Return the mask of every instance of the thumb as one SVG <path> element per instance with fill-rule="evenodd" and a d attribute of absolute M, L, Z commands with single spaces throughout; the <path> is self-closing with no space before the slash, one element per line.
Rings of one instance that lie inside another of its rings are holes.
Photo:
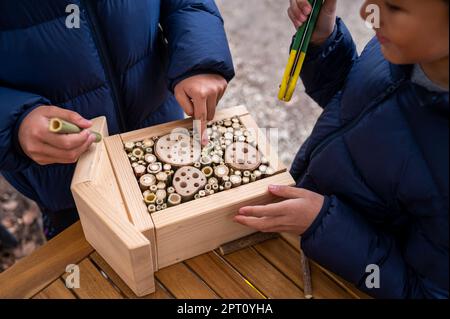
<path fill-rule="evenodd" d="M 292 199 L 301 198 L 305 197 L 307 191 L 304 189 L 293 187 L 281 185 L 270 185 L 269 187 L 269 191 L 274 195 L 280 197 L 288 199 Z"/>
<path fill-rule="evenodd" d="M 91 127 L 92 126 L 92 122 L 91 121 L 84 118 L 79 114 L 76 112 L 69 110 L 68 110 L 54 106 L 50 106 L 48 109 L 46 116 L 50 118 L 53 117 L 57 117 L 61 119 L 76 125 L 82 129 L 86 129 Z"/>

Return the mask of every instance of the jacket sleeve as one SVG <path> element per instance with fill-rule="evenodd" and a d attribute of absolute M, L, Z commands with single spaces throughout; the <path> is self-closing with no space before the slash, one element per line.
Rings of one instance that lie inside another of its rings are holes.
<path fill-rule="evenodd" d="M 311 46 L 306 57 L 301 74 L 301 78 L 306 89 L 306 93 L 318 103 L 322 107 L 326 107 L 333 96 L 341 90 L 354 63 L 358 57 L 357 50 L 350 33 L 341 19 L 337 17 L 335 29 L 332 34 L 325 43 L 318 47 Z"/>
<path fill-rule="evenodd" d="M 165 0 L 161 2 L 161 24 L 165 35 L 169 43 L 169 61 L 168 74 L 169 86 L 172 90 L 178 82 L 186 78 L 197 74 L 208 73 L 220 74 L 229 82 L 234 76 L 234 70 L 230 51 L 223 24 L 223 21 L 218 9 L 213 0 Z"/>
<path fill-rule="evenodd" d="M 0 86 L 0 171 L 16 171 L 21 170 L 29 166 L 33 161 L 23 153 L 18 140 L 18 131 L 22 121 L 32 110 L 41 105 L 50 104 L 48 100 L 38 95 L 7 88 Z"/>
<path fill-rule="evenodd" d="M 307 231 L 302 235 L 301 246 L 306 255 L 325 267 L 353 283 L 361 290 L 375 297 L 384 299 L 413 298 L 448 298 L 448 293 L 438 289 L 432 284 L 424 279 L 405 261 L 403 252 L 410 249 L 409 245 L 413 245 L 414 241 L 407 242 L 404 247 L 400 248 L 398 243 L 393 236 L 365 220 L 362 216 L 335 196 L 326 197 L 325 203 L 319 215 Z M 371 273 L 367 268 L 370 265 L 377 265 L 379 269 L 379 288 L 367 289 L 366 280 Z M 432 260 L 431 263 L 446 262 L 443 260 Z M 419 257 L 427 260 L 427 254 Z"/>

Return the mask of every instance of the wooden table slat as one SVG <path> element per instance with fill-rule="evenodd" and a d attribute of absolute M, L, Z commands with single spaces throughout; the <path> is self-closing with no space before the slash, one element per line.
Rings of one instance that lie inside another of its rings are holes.
<path fill-rule="evenodd" d="M 341 287 L 347 291 L 353 298 L 358 299 L 371 299 L 373 298 L 358 289 L 352 284 L 331 272 L 313 261 L 310 261 L 311 264 L 318 269 L 323 273 L 329 277 Z"/>
<path fill-rule="evenodd" d="M 65 284 L 64 283 L 61 279 L 62 278 L 58 278 L 58 279 L 44 289 L 32 298 L 35 299 L 76 299 L 76 297 L 72 292 L 70 289 L 66 288 Z"/>
<path fill-rule="evenodd" d="M 230 299 L 260 299 L 265 297 L 253 287 L 235 270 L 223 260 L 220 256 L 213 252 L 210 252 L 185 261 L 185 263 L 215 291 L 221 298 Z"/>
<path fill-rule="evenodd" d="M 30 298 L 38 293 L 54 281 L 64 273 L 67 265 L 77 263 L 91 253 L 93 249 L 85 239 L 82 231 L 81 224 L 77 222 L 55 238 L 44 245 L 28 256 L 20 260 L 16 264 L 0 274 L 0 298 Z"/>
<path fill-rule="evenodd" d="M 127 298 L 131 298 L 135 299 L 139 298 L 133 292 L 117 274 L 98 253 L 95 252 L 90 255 L 90 259 L 100 268 L 105 272 L 108 277 L 120 290 Z M 170 293 L 165 290 L 157 280 L 156 281 L 155 286 L 156 290 L 155 292 L 142 298 L 143 299 L 169 299 L 173 298 Z"/>
<path fill-rule="evenodd" d="M 311 268 L 315 267 L 319 269 L 323 273 L 329 277 L 337 286 L 342 288 L 348 292 L 353 298 L 360 299 L 371 299 L 371 297 L 357 289 L 354 285 L 350 283 L 338 276 L 329 271 L 318 264 L 311 260 L 310 261 Z M 292 246 L 295 250 L 300 251 L 300 241 L 299 237 L 291 234 L 283 233 L 282 234 L 283 239 Z M 326 296 L 326 298 L 331 298 L 330 296 Z"/>
<path fill-rule="evenodd" d="M 177 298 L 182 299 L 214 299 L 218 298 L 215 292 L 183 263 L 179 263 L 162 269 L 155 273 L 156 278 L 160 281 L 169 292 Z"/>
<path fill-rule="evenodd" d="M 78 298 L 83 299 L 122 299 L 123 297 L 121 293 L 117 290 L 114 287 L 101 273 L 96 267 L 90 260 L 88 257 L 78 264 L 79 268 L 80 280 L 80 287 L 72 290 Z M 67 274 L 63 275 L 63 279 L 67 278 Z"/>
<path fill-rule="evenodd" d="M 247 248 L 225 256 L 226 260 L 246 278 L 259 290 L 268 298 L 303 299 L 304 297 L 303 291 L 265 259 L 253 248 Z"/>
<path fill-rule="evenodd" d="M 303 288 L 303 279 L 300 260 L 300 253 L 289 245 L 288 243 L 281 239 L 274 239 L 255 246 L 255 249 L 275 266 L 279 270 L 299 286 Z M 353 298 L 350 294 L 335 283 L 318 268 L 315 264 L 311 263 L 311 273 L 313 293 L 314 298 L 330 298 L 337 299 L 339 298 L 346 299 Z"/>

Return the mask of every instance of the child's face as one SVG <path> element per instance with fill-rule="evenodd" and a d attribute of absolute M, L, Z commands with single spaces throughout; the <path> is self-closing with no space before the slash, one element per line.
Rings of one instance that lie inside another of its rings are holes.
<path fill-rule="evenodd" d="M 377 5 L 380 10 L 380 28 L 375 30 L 380 43 L 381 43 L 383 53 L 386 59 L 395 64 L 405 64 L 428 63 L 440 60 L 444 58 L 448 58 L 449 48 L 449 21 L 448 4 L 443 0 L 366 0 L 361 9 L 361 16 L 366 20 L 370 13 L 366 13 L 366 7 L 371 4 Z"/>

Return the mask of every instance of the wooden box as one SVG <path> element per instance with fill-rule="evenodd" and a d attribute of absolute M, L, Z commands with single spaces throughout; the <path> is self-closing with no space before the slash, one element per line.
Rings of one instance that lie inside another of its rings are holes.
<path fill-rule="evenodd" d="M 215 249 L 220 245 L 250 234 L 253 230 L 233 222 L 232 218 L 241 206 L 265 204 L 279 200 L 269 193 L 267 189 L 270 184 L 293 185 L 294 180 L 282 165 L 245 107 L 239 106 L 217 112 L 214 122 L 237 115 L 245 127 L 255 132 L 259 151 L 275 165 L 275 174 L 257 181 L 170 208 L 150 215 L 143 200 L 142 194 L 123 146 L 125 142 L 169 134 L 175 128 L 192 128 L 192 119 L 182 120 L 109 137 L 105 117 L 95 118 L 93 129 L 102 133 L 105 138 L 101 143 L 95 145 L 79 159 L 72 182 L 71 189 L 75 200 L 86 239 L 139 297 L 154 292 L 154 271 Z"/>

